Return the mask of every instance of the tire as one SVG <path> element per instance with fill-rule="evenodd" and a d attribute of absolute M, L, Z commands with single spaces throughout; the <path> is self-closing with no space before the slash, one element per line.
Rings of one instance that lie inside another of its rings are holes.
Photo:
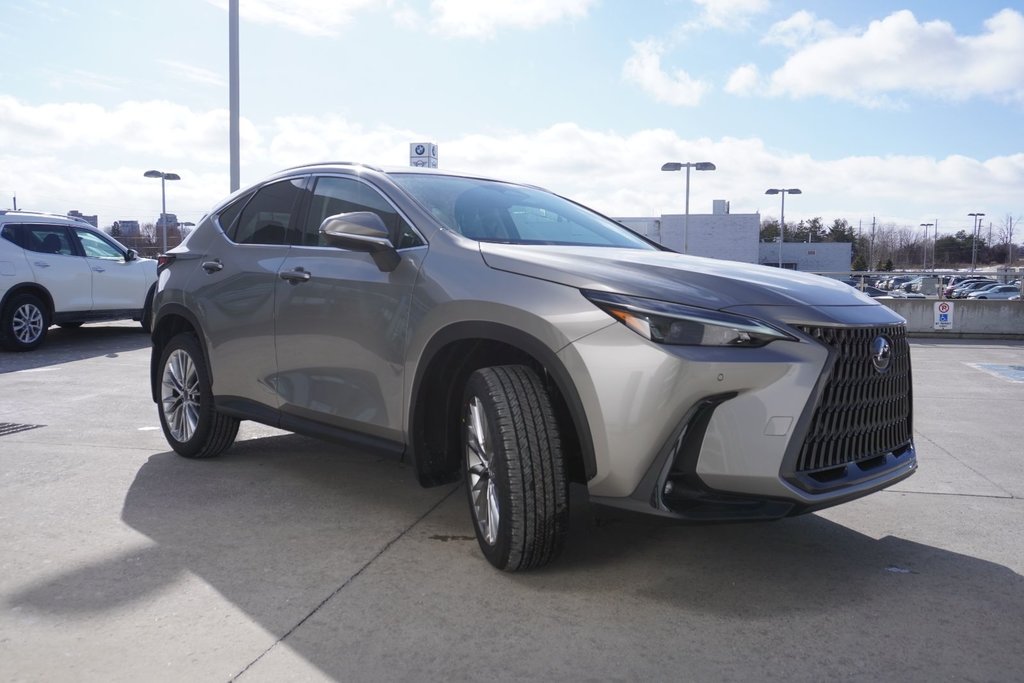
<path fill-rule="evenodd" d="M 49 310 L 42 300 L 37 295 L 27 292 L 12 296 L 0 317 L 0 346 L 11 351 L 30 351 L 40 346 L 45 339 L 47 330 L 50 325 Z"/>
<path fill-rule="evenodd" d="M 58 327 L 65 329 L 76 329 L 81 327 L 84 323 L 81 321 L 76 321 L 74 322 L 68 322 L 58 323 Z"/>
<path fill-rule="evenodd" d="M 211 458 L 220 454 L 234 442 L 239 426 L 239 420 L 216 412 L 213 406 L 213 395 L 202 351 L 196 337 L 189 333 L 181 333 L 172 338 L 162 351 L 159 368 L 160 394 L 158 404 L 160 422 L 166 439 L 175 452 L 187 458 Z"/>
<path fill-rule="evenodd" d="M 477 540 L 486 559 L 498 569 L 512 572 L 543 567 L 556 557 L 564 544 L 569 518 L 568 489 L 558 428 L 548 394 L 536 373 L 525 366 L 512 365 L 479 369 L 470 376 L 465 389 L 462 404 L 462 440 L 468 500 Z"/>

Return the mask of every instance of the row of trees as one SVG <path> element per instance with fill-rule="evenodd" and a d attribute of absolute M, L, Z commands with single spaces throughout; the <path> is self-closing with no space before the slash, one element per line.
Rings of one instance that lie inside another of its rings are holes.
<path fill-rule="evenodd" d="M 1018 231 L 1020 218 L 1007 215 L 1000 224 L 994 225 L 989 240 L 990 230 L 981 230 L 976 238 L 966 230 L 934 238 L 930 228 L 914 228 L 885 223 L 854 227 L 845 219 L 837 218 L 827 227 L 819 216 L 793 225 L 786 223 L 785 242 L 836 242 L 852 244 L 852 270 L 886 270 L 916 268 L 958 268 L 972 265 L 1017 265 L 1024 245 L 1013 242 Z M 760 237 L 762 241 L 777 241 L 780 232 L 778 219 L 767 217 L 761 222 Z"/>
<path fill-rule="evenodd" d="M 148 223 L 140 224 L 138 234 L 124 234 L 119 225 L 116 223 L 112 225 L 102 229 L 126 247 L 133 249 L 141 256 L 148 258 L 154 258 L 163 251 L 163 240 L 162 229 L 158 229 L 154 223 Z M 188 233 L 190 227 L 171 224 L 167 230 L 167 249 L 172 248 L 180 243 Z"/>

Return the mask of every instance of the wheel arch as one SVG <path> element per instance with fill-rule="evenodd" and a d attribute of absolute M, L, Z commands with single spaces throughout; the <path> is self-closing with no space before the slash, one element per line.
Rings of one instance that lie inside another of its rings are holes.
<path fill-rule="evenodd" d="M 584 482 L 596 475 L 596 461 L 590 428 L 582 402 L 569 373 L 555 352 L 538 339 L 519 329 L 493 322 L 469 321 L 450 325 L 440 330 L 425 346 L 413 380 L 408 418 L 408 452 L 420 483 L 427 487 L 457 480 L 460 475 L 461 452 L 458 417 L 464 387 L 471 373 L 479 368 L 498 365 L 522 364 L 535 369 L 548 390 L 562 437 L 568 475 L 572 481 Z"/>
<path fill-rule="evenodd" d="M 51 320 L 55 312 L 53 299 L 48 290 L 41 284 L 34 282 L 24 282 L 11 286 L 0 301 L 0 312 L 5 311 L 8 303 L 10 299 L 19 294 L 30 293 L 40 297 L 47 308 L 47 313 Z"/>
<path fill-rule="evenodd" d="M 159 318 L 153 318 L 151 334 L 152 344 L 150 370 L 151 395 L 155 403 L 160 400 L 160 370 L 159 366 L 164 347 L 176 335 L 183 332 L 191 332 L 197 337 L 200 347 L 203 352 L 203 361 L 208 377 L 213 378 L 205 339 L 198 321 L 192 312 L 178 304 L 168 304 L 160 308 Z"/>

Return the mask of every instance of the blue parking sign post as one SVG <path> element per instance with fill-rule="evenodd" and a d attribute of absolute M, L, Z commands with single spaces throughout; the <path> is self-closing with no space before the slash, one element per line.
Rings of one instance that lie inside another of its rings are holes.
<path fill-rule="evenodd" d="M 949 330 L 953 329 L 953 312 L 954 306 L 953 302 L 947 301 L 939 301 L 934 304 L 934 330 Z"/>

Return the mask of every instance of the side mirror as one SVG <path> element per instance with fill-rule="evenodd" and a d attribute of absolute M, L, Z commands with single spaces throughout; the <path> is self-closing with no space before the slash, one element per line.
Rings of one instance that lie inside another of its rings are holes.
<path fill-rule="evenodd" d="M 125 262 L 130 262 L 138 259 L 138 253 L 133 249 L 128 248 L 125 254 Z"/>
<path fill-rule="evenodd" d="M 323 220 L 319 231 L 328 245 L 369 253 L 382 272 L 390 272 L 398 266 L 400 257 L 392 242 L 387 228 L 380 217 L 372 212 L 350 212 L 330 216 Z"/>

